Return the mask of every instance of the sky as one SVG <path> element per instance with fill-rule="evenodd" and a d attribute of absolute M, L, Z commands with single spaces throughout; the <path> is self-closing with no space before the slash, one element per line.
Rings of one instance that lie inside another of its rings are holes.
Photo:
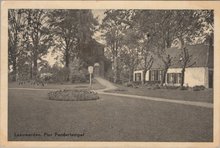
<path fill-rule="evenodd" d="M 92 10 L 92 12 L 94 16 L 94 17 L 98 19 L 99 24 L 101 24 L 103 19 L 105 16 L 104 11 L 106 10 L 102 9 L 95 9 L 97 10 Z M 103 44 L 104 42 L 102 38 L 101 40 L 101 33 L 102 32 L 98 31 L 94 33 L 94 39 L 96 39 L 96 41 Z"/>

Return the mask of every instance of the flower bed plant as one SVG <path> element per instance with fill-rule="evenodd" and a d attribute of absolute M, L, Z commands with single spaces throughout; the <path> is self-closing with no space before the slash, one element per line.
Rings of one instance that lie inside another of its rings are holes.
<path fill-rule="evenodd" d="M 82 90 L 76 89 L 74 90 L 61 90 L 50 92 L 48 94 L 49 100 L 66 101 L 80 101 L 95 100 L 99 99 L 99 97 L 97 93 L 93 91 L 85 89 L 86 90 Z"/>
<path fill-rule="evenodd" d="M 193 89 L 191 90 L 196 91 L 200 91 L 205 89 L 206 88 L 202 85 L 197 85 L 191 88 Z"/>

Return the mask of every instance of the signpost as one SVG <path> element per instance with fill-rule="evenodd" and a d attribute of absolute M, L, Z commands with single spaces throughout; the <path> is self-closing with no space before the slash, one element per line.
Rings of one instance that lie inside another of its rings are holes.
<path fill-rule="evenodd" d="M 90 88 L 91 90 L 92 82 L 92 76 L 93 70 L 93 66 L 89 66 L 88 69 L 88 71 L 90 75 Z"/>

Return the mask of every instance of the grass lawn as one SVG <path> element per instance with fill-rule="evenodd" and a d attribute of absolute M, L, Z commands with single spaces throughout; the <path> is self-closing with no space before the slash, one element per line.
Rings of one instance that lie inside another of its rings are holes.
<path fill-rule="evenodd" d="M 126 94 L 139 95 L 143 96 L 154 97 L 170 99 L 182 100 L 191 101 L 197 101 L 204 102 L 213 103 L 213 89 L 207 89 L 199 91 L 186 90 L 182 90 L 174 89 L 176 90 L 168 89 L 148 89 L 145 87 L 136 88 L 126 87 L 121 85 L 117 85 L 118 89 L 109 91 L 106 92 L 112 92 Z"/>
<path fill-rule="evenodd" d="M 84 89 L 89 88 L 89 83 L 65 83 L 61 84 L 57 83 L 50 83 L 44 86 L 40 85 L 39 86 L 35 85 L 31 85 L 30 83 L 25 83 L 27 84 L 20 85 L 16 82 L 9 82 L 11 83 L 7 83 L 9 84 L 9 88 L 30 88 L 47 89 L 78 89 L 76 88 L 80 89 Z M 100 84 L 94 79 L 92 85 L 92 89 L 97 90 L 97 89 L 101 89 L 106 88 Z"/>
<path fill-rule="evenodd" d="M 170 142 L 200 142 L 211 142 L 213 138 L 213 110 L 207 108 L 177 104 L 162 102 L 149 101 L 129 98 L 113 97 L 105 95 L 100 95 L 100 100 L 90 101 L 54 101 L 48 100 L 47 94 L 49 90 L 9 90 L 8 105 L 8 140 L 41 141 L 51 141 L 55 140 L 66 141 L 144 141 L 148 142 L 157 141 L 161 142 L 165 141 Z M 79 136 L 55 136 L 55 133 L 61 134 L 65 132 L 74 134 Z M 20 134 L 34 134 L 38 136 L 17 136 Z"/>

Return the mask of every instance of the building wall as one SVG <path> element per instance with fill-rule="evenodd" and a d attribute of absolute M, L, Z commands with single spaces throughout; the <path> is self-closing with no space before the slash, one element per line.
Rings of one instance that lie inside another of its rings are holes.
<path fill-rule="evenodd" d="M 209 85 L 208 74 L 208 68 L 204 67 L 192 67 L 190 68 L 186 68 L 185 73 L 185 81 L 184 85 L 192 87 L 196 85 L 203 85 L 208 88 L 209 87 L 208 83 Z M 169 69 L 168 69 L 167 73 L 181 73 L 182 68 L 171 68 Z M 149 81 L 149 72 L 148 70 L 145 76 L 145 80 L 148 81 Z M 134 74 L 137 73 L 141 73 L 141 75 L 143 75 L 143 71 L 139 70 L 141 71 L 135 71 Z M 136 78 L 132 79 L 135 80 L 135 79 Z"/>
<path fill-rule="evenodd" d="M 149 69 L 146 73 L 145 78 L 146 81 L 149 81 Z"/>
<path fill-rule="evenodd" d="M 191 87 L 192 86 L 199 85 L 203 85 L 208 88 L 208 68 L 204 67 L 197 67 L 199 68 L 194 67 L 192 68 L 186 68 L 185 75 L 185 84 Z"/>
<path fill-rule="evenodd" d="M 181 73 L 181 70 L 183 69 L 179 68 L 169 68 L 167 72 L 168 73 Z"/>

